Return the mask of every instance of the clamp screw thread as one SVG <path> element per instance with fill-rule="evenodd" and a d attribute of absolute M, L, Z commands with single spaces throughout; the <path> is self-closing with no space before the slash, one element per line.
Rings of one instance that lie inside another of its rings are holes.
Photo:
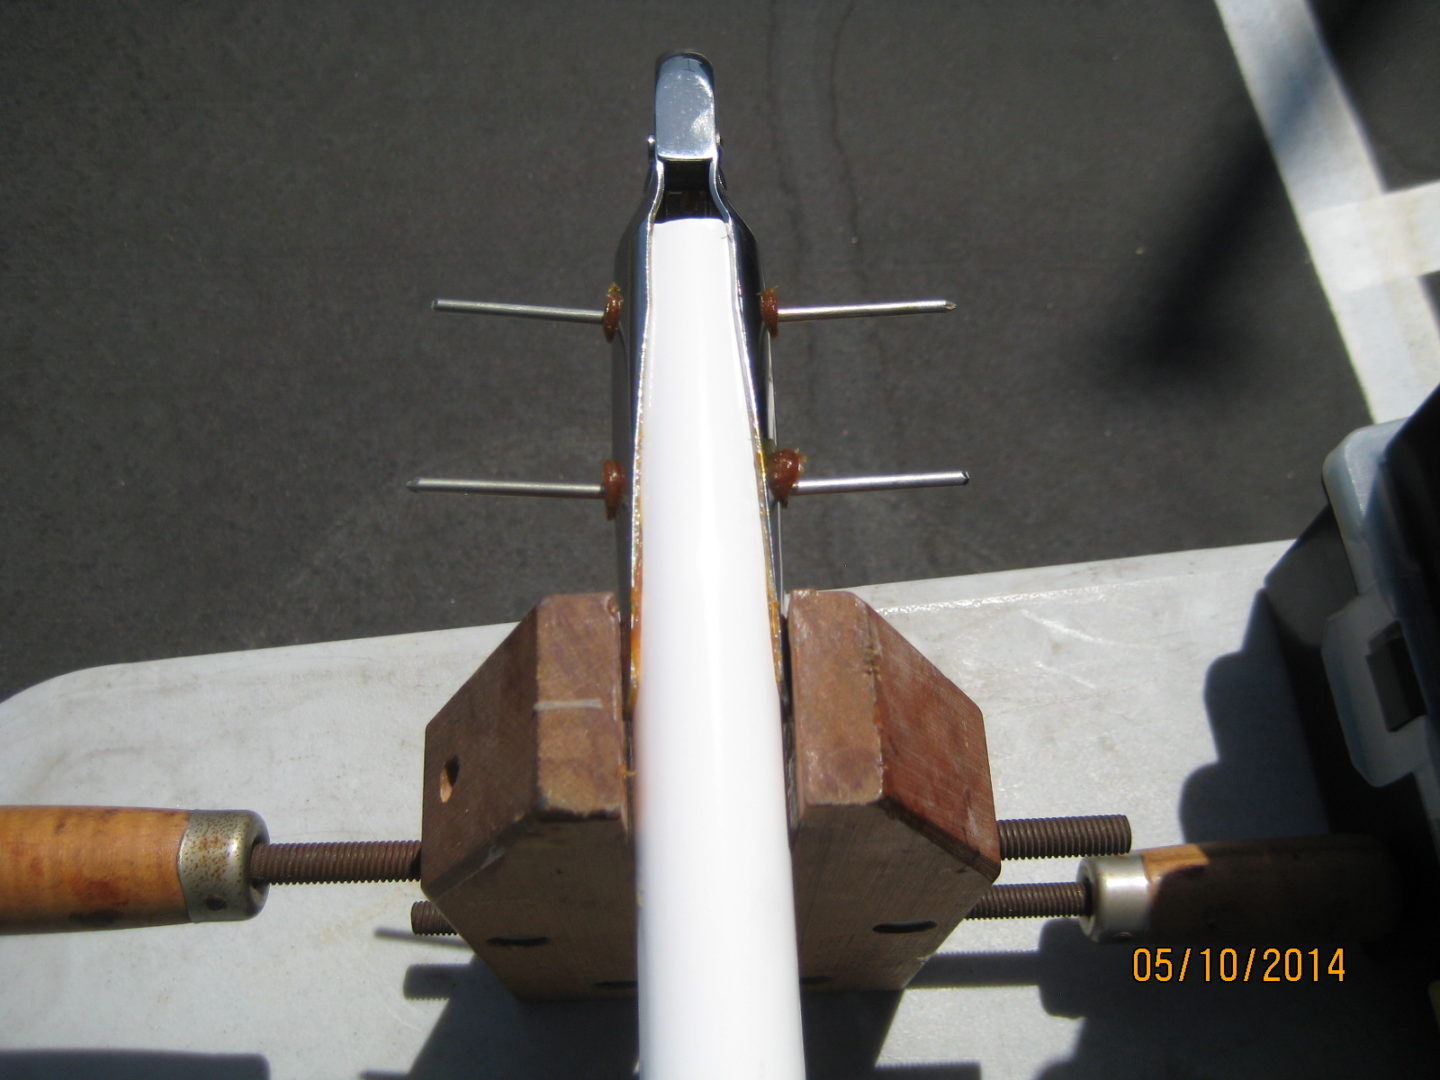
<path fill-rule="evenodd" d="M 427 936 L 452 935 L 456 933 L 454 928 L 434 904 L 427 899 L 412 903 L 410 917 L 412 933 L 418 936 Z"/>
<path fill-rule="evenodd" d="M 1026 859 L 1125 854 L 1131 850 L 1132 838 L 1128 816 L 1116 814 L 1106 815 L 998 820 L 1001 859 Z"/>
<path fill-rule="evenodd" d="M 260 844 L 253 849 L 250 859 L 251 880 L 277 885 L 297 884 L 377 882 L 419 880 L 420 876 L 420 841 L 385 841 Z"/>
<path fill-rule="evenodd" d="M 967 915 L 966 919 L 1024 918 L 1056 918 L 1079 917 L 1091 913 L 1091 902 L 1089 892 L 1081 883 L 1062 883 L 993 885 L 980 899 Z"/>

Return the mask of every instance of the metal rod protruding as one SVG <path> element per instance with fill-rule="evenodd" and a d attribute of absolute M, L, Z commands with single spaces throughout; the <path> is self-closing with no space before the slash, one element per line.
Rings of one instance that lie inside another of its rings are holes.
<path fill-rule="evenodd" d="M 480 495 L 545 497 L 553 498 L 605 499 L 605 485 L 597 483 L 554 483 L 521 481 L 426 478 L 414 478 L 406 484 L 412 492 L 433 492 Z"/>
<path fill-rule="evenodd" d="M 258 844 L 251 850 L 249 870 L 252 881 L 271 885 L 378 882 L 418 880 L 420 876 L 420 840 L 407 841 L 385 841 Z"/>
<path fill-rule="evenodd" d="M 1025 918 L 1059 918 L 1080 917 L 1090 914 L 1092 906 L 1088 890 L 1078 882 L 1061 883 L 993 885 L 980 899 L 967 915 L 967 919 Z"/>
<path fill-rule="evenodd" d="M 775 313 L 779 321 L 808 321 L 847 318 L 942 313 L 954 310 L 954 302 L 941 299 L 778 308 Z M 598 309 L 586 309 L 552 306 L 437 298 L 432 301 L 432 310 L 445 313 L 483 314 L 579 323 L 604 323 L 605 311 Z"/>
<path fill-rule="evenodd" d="M 1002 860 L 1092 856 L 1127 854 L 1131 851 L 1132 839 L 1130 822 L 1125 815 L 1103 815 L 997 820 L 1000 851 Z"/>
<path fill-rule="evenodd" d="M 862 317 L 942 313 L 954 310 L 956 304 L 943 298 L 907 301 L 795 307 L 779 307 L 778 312 L 779 321 L 802 321 Z"/>
<path fill-rule="evenodd" d="M 795 495 L 825 494 L 941 487 L 966 485 L 969 481 L 969 474 L 963 470 L 952 471 L 853 477 L 824 477 L 820 478 L 800 477 L 788 494 Z"/>
<path fill-rule="evenodd" d="M 604 310 L 571 308 L 498 302 L 476 301 L 437 298 L 432 301 L 432 309 L 438 312 L 476 314 L 487 314 L 578 323 L 602 323 L 605 315 Z"/>
<path fill-rule="evenodd" d="M 412 903 L 410 914 L 411 932 L 418 936 L 430 936 L 453 935 L 458 932 L 430 900 L 422 900 Z"/>

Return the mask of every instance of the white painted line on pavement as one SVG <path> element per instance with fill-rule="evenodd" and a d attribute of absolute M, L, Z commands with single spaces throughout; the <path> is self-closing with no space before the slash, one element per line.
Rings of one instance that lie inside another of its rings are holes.
<path fill-rule="evenodd" d="M 1305 0 L 1216 0 L 1216 4 L 1350 358 L 1373 419 L 1378 422 L 1408 416 L 1440 381 L 1440 333 L 1432 307 L 1417 275 L 1440 267 L 1440 184 L 1431 183 L 1406 191 L 1385 193 L 1367 141 Z"/>

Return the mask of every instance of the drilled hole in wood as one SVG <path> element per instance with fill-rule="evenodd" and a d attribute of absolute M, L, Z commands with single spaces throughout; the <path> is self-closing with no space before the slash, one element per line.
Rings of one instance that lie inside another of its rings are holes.
<path fill-rule="evenodd" d="M 440 772 L 439 785 L 439 796 L 442 803 L 449 801 L 453 794 L 456 783 L 458 779 L 459 767 L 458 757 L 451 757 L 444 764 Z"/>
<path fill-rule="evenodd" d="M 550 941 L 549 937 L 536 935 L 518 935 L 514 936 L 498 936 L 487 939 L 487 944 L 496 946 L 529 948 L 547 945 Z"/>
<path fill-rule="evenodd" d="M 923 932 L 935 928 L 937 924 L 930 920 L 911 920 L 882 923 L 876 925 L 872 928 L 874 932 L 884 934 L 907 934 Z"/>

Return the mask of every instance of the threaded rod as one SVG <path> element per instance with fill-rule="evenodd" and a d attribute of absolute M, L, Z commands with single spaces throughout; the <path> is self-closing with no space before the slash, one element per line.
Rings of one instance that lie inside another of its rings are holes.
<path fill-rule="evenodd" d="M 1001 859 L 1028 859 L 1120 854 L 1129 853 L 1132 841 L 1130 823 L 1125 814 L 1018 819 L 997 820 Z"/>
<path fill-rule="evenodd" d="M 261 844 L 252 849 L 249 874 L 255 882 L 276 885 L 299 884 L 377 882 L 418 880 L 420 876 L 420 841 L 364 841 L 360 842 L 340 842 Z"/>
<path fill-rule="evenodd" d="M 1082 916 L 1090 913 L 1090 896 L 1085 886 L 1077 882 L 1062 883 L 993 885 L 969 913 L 967 919 L 1024 918 L 1061 918 Z"/>
<path fill-rule="evenodd" d="M 420 840 L 267 844 L 257 845 L 251 855 L 250 871 L 253 881 L 274 885 L 419 880 Z M 1088 816 L 1001 820 L 997 822 L 1001 859 L 1069 857 L 1128 853 L 1131 845 L 1130 821 L 1123 815 Z"/>
<path fill-rule="evenodd" d="M 412 933 L 418 936 L 456 935 L 456 930 L 434 904 L 426 899 L 412 903 L 410 917 Z"/>
<path fill-rule="evenodd" d="M 253 881 L 275 885 L 323 883 L 350 883 L 419 880 L 421 843 L 414 840 L 267 844 L 256 845 L 251 854 L 250 870 Z M 1127 853 L 1132 845 L 1129 819 L 1123 815 L 1090 816 L 999 820 L 998 826 L 1001 859 L 1053 858 Z M 1013 889 L 1021 886 L 999 886 L 995 889 Z M 994 916 L 971 914 L 977 918 Z"/>

